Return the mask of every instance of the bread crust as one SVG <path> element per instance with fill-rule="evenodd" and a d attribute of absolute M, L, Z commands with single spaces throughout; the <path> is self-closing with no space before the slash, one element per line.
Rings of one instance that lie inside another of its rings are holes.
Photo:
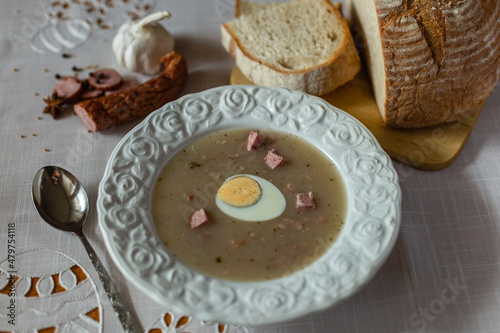
<path fill-rule="evenodd" d="M 341 47 L 325 62 L 306 69 L 296 70 L 285 70 L 274 66 L 258 58 L 248 51 L 227 23 L 221 24 L 221 38 L 223 46 L 231 55 L 235 59 L 236 64 L 244 75 L 251 81 L 256 84 L 266 86 L 279 86 L 302 91 L 315 95 L 322 95 L 327 93 L 353 79 L 360 69 L 360 60 L 348 27 L 344 19 L 335 6 L 328 0 L 320 0 L 325 2 L 329 9 L 341 23 L 344 38 Z M 240 5 L 237 0 L 236 11 L 236 15 L 240 15 Z"/>
<path fill-rule="evenodd" d="M 492 92 L 500 77 L 500 4 L 495 0 L 434 1 L 426 0 L 417 1 L 401 0 L 370 0 L 375 2 L 378 31 L 382 42 L 383 64 L 372 64 L 372 66 L 383 66 L 386 86 L 385 93 L 375 94 L 379 107 L 383 105 L 381 112 L 385 124 L 392 127 L 415 128 L 437 125 L 457 120 L 477 110 Z M 353 0 L 354 10 L 358 6 L 366 5 L 365 0 Z M 373 85 L 378 81 L 375 74 L 376 68 L 370 68 Z M 359 22 L 366 27 L 374 23 Z M 364 20 L 357 14 L 359 21 Z"/>

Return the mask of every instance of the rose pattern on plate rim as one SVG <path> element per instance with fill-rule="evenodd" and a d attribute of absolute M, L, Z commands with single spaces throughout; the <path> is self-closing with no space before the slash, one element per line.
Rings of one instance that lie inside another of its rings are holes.
<path fill-rule="evenodd" d="M 100 185 L 97 203 L 100 223 L 108 249 L 124 273 L 143 290 L 159 301 L 176 307 L 175 309 L 208 321 L 221 321 L 238 324 L 261 324 L 282 321 L 325 308 L 351 295 L 377 271 L 392 249 L 399 229 L 401 196 L 397 175 L 390 159 L 370 132 L 354 118 L 316 97 L 281 88 L 266 88 L 254 86 L 227 86 L 188 95 L 166 105 L 153 113 L 123 138 L 113 152 Z M 327 153 L 342 174 L 348 195 L 348 215 L 339 238 L 322 257 L 299 272 L 272 281 L 249 283 L 237 283 L 215 279 L 191 271 L 170 254 L 156 234 L 150 211 L 150 201 L 156 178 L 164 165 L 175 152 L 190 142 L 213 131 L 235 127 L 246 128 L 269 128 L 294 134 L 307 140 Z"/>

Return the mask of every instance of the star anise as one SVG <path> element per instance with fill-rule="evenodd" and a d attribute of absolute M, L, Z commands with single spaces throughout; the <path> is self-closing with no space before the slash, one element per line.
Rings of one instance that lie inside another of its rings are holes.
<path fill-rule="evenodd" d="M 58 94 L 54 92 L 51 97 L 47 97 L 43 99 L 44 101 L 47 105 L 44 110 L 43 113 L 50 113 L 53 117 L 55 119 L 59 116 L 62 111 L 63 111 L 62 104 L 64 104 L 65 100 L 57 95 Z"/>

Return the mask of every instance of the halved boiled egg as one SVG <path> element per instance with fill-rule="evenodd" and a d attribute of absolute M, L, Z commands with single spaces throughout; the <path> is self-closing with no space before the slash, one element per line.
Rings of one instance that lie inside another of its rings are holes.
<path fill-rule="evenodd" d="M 226 214 L 234 218 L 241 220 L 254 222 L 261 221 L 266 221 L 277 217 L 282 214 L 286 206 L 286 202 L 284 196 L 278 188 L 270 182 L 258 176 L 245 174 L 240 174 L 228 178 L 220 188 L 216 196 L 216 205 Z"/>

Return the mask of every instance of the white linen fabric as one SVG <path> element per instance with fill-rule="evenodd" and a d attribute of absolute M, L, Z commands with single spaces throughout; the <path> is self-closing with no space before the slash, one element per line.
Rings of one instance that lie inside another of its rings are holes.
<path fill-rule="evenodd" d="M 8 285 L 8 270 L 16 271 L 18 292 L 26 292 L 30 284 L 36 284 L 38 300 L 18 294 L 16 327 L 8 323 L 10 296 L 0 293 L 0 330 L 26 332 L 53 326 L 64 332 L 118 332 L 122 330 L 89 259 L 76 236 L 56 230 L 43 222 L 31 201 L 31 181 L 37 170 L 44 165 L 58 165 L 69 170 L 81 180 L 87 191 L 92 208 L 84 232 L 118 287 L 128 306 L 137 314 L 145 331 L 156 329 L 166 332 L 462 332 L 500 332 L 500 153 L 500 84 L 489 98 L 470 137 L 458 159 L 446 169 L 434 172 L 420 171 L 395 161 L 403 194 L 401 233 L 392 254 L 374 278 L 351 298 L 325 311 L 284 323 L 260 327 L 241 327 L 201 321 L 158 304 L 126 281 L 107 253 L 97 222 L 95 206 L 97 189 L 109 157 L 116 144 L 139 121 L 96 133 L 89 133 L 77 117 L 67 112 L 58 121 L 43 112 L 43 97 L 49 95 L 57 81 L 55 75 L 73 75 L 73 67 L 94 66 L 116 68 L 124 77 L 139 83 L 149 78 L 118 67 L 111 48 L 111 41 L 118 27 L 132 15 L 144 16 L 148 11 L 169 10 L 173 18 L 162 23 L 174 36 L 177 50 L 187 58 L 190 78 L 183 94 L 228 84 L 234 62 L 220 44 L 219 24 L 233 17 L 234 0 L 143 0 L 75 1 L 35 0 L 13 1 L 2 0 L 0 14 L 0 152 L 0 289 Z M 80 300 L 77 308 L 42 315 L 59 304 L 67 304 L 73 298 Z M 52 290 L 55 274 L 72 294 L 59 295 Z M 76 265 L 86 272 L 88 279 L 79 285 L 69 268 Z M 15 239 L 15 261 L 9 262 L 9 239 Z M 100 312 L 98 323 L 84 314 L 95 308 Z"/>

